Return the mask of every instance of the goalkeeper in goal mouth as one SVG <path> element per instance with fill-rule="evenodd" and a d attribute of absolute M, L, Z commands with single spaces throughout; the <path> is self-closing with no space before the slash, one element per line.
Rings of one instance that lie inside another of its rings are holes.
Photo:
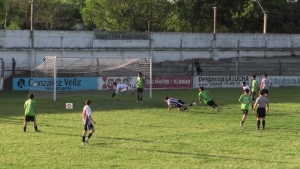
<path fill-rule="evenodd" d="M 133 96 L 134 94 L 134 89 L 129 86 L 126 84 L 117 84 L 115 81 L 113 84 L 114 89 L 115 87 L 116 89 L 112 94 L 112 98 L 115 96 L 119 93 L 127 91 L 131 91 Z"/>

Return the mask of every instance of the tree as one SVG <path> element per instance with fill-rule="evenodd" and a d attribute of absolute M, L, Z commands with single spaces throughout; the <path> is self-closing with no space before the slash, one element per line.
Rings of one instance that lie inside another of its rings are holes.
<path fill-rule="evenodd" d="M 166 20 L 171 17 L 172 12 L 172 3 L 167 0 L 87 0 L 86 5 L 82 11 L 83 20 L 88 27 L 108 30 L 127 31 L 166 31 Z"/>

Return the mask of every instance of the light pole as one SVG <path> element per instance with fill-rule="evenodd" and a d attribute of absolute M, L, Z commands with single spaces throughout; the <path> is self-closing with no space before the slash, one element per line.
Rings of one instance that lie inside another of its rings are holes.
<path fill-rule="evenodd" d="M 31 16 L 30 20 L 31 24 L 30 22 L 31 26 L 30 32 L 31 44 L 31 69 L 32 71 L 35 67 L 36 63 L 35 55 L 34 46 L 34 0 L 31 0 Z"/>
<path fill-rule="evenodd" d="M 267 15 L 264 10 L 262 6 L 261 5 L 258 0 L 251 0 L 257 2 L 264 14 L 264 22 L 263 29 L 263 33 L 267 33 Z"/>
<path fill-rule="evenodd" d="M 214 31 L 213 31 L 215 35 L 216 31 L 216 22 L 217 8 L 215 7 L 213 7 L 214 13 Z"/>
<path fill-rule="evenodd" d="M 31 3 L 31 28 L 30 32 L 31 42 L 31 47 L 33 50 L 34 46 L 34 0 L 32 0 Z"/>

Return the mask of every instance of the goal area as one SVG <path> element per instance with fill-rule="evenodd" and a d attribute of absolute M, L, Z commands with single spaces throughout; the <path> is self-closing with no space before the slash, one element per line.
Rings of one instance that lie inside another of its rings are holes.
<path fill-rule="evenodd" d="M 110 97 L 114 90 L 113 84 L 114 82 L 129 85 L 127 86 L 133 87 L 137 80 L 138 73 L 141 72 L 146 80 L 143 96 L 151 98 L 152 96 L 152 83 L 148 83 L 152 81 L 152 62 L 151 58 L 104 58 L 66 57 L 46 56 L 41 64 L 31 71 L 31 79 L 29 82 L 30 87 L 29 92 L 34 94 L 36 99 L 41 98 L 53 98 L 54 101 L 61 97 L 65 97 L 76 96 L 101 94 Z M 122 92 L 121 94 L 131 95 L 131 92 Z"/>

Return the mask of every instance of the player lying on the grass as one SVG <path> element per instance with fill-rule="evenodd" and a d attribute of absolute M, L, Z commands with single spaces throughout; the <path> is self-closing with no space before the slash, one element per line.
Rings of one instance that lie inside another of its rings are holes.
<path fill-rule="evenodd" d="M 199 91 L 200 91 L 198 95 L 199 97 L 199 101 L 200 105 L 202 103 L 201 101 L 202 99 L 204 103 L 210 106 L 217 111 L 218 111 L 218 107 L 216 103 L 214 101 L 210 96 L 210 92 L 208 90 L 204 90 L 204 88 L 203 87 L 199 87 Z"/>
<path fill-rule="evenodd" d="M 131 91 L 133 96 L 134 94 L 134 89 L 129 86 L 126 84 L 117 84 L 115 81 L 113 84 L 114 88 L 116 88 L 116 90 L 112 93 L 112 97 L 116 96 L 118 93 L 127 91 Z"/>
<path fill-rule="evenodd" d="M 240 104 L 241 102 L 241 108 L 243 113 L 242 120 L 240 124 L 242 127 L 244 123 L 244 120 L 245 122 L 249 109 L 249 105 L 251 104 L 252 106 L 252 102 L 251 97 L 249 93 L 250 91 L 249 89 L 245 89 L 244 92 L 245 93 L 241 95 L 238 101 L 239 101 Z"/>
<path fill-rule="evenodd" d="M 185 104 L 186 103 L 182 101 L 182 100 L 174 98 L 165 97 L 164 100 L 167 103 L 168 107 L 168 111 L 170 111 L 172 107 L 172 106 L 176 106 L 178 107 L 178 111 L 184 111 L 189 109 L 189 106 L 193 106 L 196 105 L 196 101 L 195 103 Z"/>

